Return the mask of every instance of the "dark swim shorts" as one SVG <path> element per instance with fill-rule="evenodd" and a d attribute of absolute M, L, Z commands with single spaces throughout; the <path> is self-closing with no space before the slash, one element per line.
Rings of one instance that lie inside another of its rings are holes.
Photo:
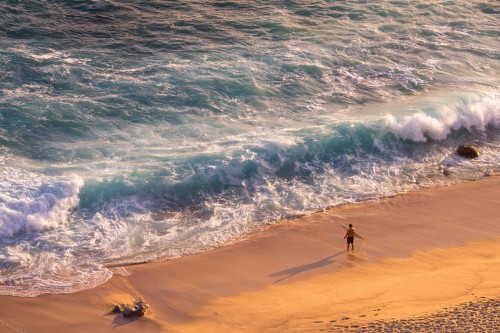
<path fill-rule="evenodd" d="M 351 237 L 347 237 L 347 244 L 353 244 L 354 238 L 352 235 Z"/>

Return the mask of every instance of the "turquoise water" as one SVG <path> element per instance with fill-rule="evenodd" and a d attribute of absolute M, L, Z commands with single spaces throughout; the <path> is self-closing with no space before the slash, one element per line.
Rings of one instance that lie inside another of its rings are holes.
<path fill-rule="evenodd" d="M 421 187 L 443 186 L 496 173 L 500 170 L 499 7 L 494 1 L 27 1 L 1 1 L 0 7 L 0 294 L 34 296 L 44 293 L 63 293 L 86 289 L 102 283 L 112 275 L 112 266 L 181 256 L 219 246 L 268 222 L 337 205 L 391 196 Z M 482 153 L 478 160 L 463 160 L 454 154 L 457 144 L 476 144 Z"/>

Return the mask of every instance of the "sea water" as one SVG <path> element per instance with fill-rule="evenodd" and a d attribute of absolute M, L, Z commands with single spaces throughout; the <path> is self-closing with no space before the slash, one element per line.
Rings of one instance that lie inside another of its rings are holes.
<path fill-rule="evenodd" d="M 23 296 L 72 292 L 96 286 L 112 276 L 112 267 L 185 255 L 222 245 L 267 223 L 329 207 L 397 195 L 416 188 L 441 186 L 494 174 L 500 170 L 499 7 L 496 1 L 457 0 L 365 1 L 298 1 L 88 0 L 2 0 L 0 8 L 0 294 Z M 479 159 L 465 160 L 454 153 L 458 144 L 474 144 L 482 151 Z"/>

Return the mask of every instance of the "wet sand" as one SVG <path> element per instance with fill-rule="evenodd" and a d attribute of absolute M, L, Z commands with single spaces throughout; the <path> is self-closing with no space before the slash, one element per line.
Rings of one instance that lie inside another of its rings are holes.
<path fill-rule="evenodd" d="M 461 332 L 458 328 L 473 327 L 473 331 L 489 332 L 498 320 L 498 300 L 500 290 L 500 177 L 490 177 L 447 187 L 420 190 L 397 197 L 361 204 L 343 206 L 269 226 L 233 244 L 195 255 L 162 262 L 132 266 L 116 270 L 117 274 L 106 283 L 91 290 L 65 295 L 44 295 L 34 298 L 0 297 L 0 332 L 284 332 L 355 331 L 366 332 L 433 331 L 441 325 L 439 319 L 449 317 L 450 331 Z M 142 296 L 152 309 L 144 318 L 131 320 L 109 313 L 114 304 L 129 303 Z M 356 239 L 354 253 L 345 251 L 344 232 L 339 223 L 352 224 L 366 239 L 366 244 Z"/>

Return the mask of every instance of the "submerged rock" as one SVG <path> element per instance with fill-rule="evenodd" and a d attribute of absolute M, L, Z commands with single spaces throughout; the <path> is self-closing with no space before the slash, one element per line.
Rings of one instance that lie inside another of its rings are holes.
<path fill-rule="evenodd" d="M 478 149 L 474 146 L 470 145 L 461 145 L 456 149 L 457 154 L 463 157 L 470 158 L 475 158 L 479 157 L 479 153 Z"/>
<path fill-rule="evenodd" d="M 443 174 L 443 175 L 448 176 L 452 174 L 453 172 L 453 171 L 447 168 L 442 170 Z"/>

